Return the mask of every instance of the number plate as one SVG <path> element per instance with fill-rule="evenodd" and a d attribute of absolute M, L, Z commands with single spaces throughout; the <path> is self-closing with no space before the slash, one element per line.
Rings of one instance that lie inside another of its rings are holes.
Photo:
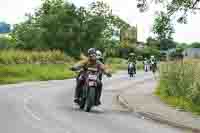
<path fill-rule="evenodd" d="M 95 75 L 89 75 L 88 79 L 89 78 L 91 80 L 97 80 L 97 76 Z"/>
<path fill-rule="evenodd" d="M 90 80 L 89 85 L 90 86 L 96 86 L 96 82 L 91 82 Z"/>

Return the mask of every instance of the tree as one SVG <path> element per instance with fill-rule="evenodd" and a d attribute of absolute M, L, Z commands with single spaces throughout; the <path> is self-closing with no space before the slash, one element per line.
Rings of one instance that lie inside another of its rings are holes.
<path fill-rule="evenodd" d="M 147 40 L 146 45 L 149 47 L 160 49 L 160 44 L 159 40 L 155 39 L 151 37 L 148 37 Z"/>
<path fill-rule="evenodd" d="M 141 49 L 136 50 L 137 57 L 138 56 L 140 56 L 150 58 L 151 55 L 153 55 L 157 57 L 160 57 L 160 51 L 157 49 L 149 47 L 145 47 L 144 49 L 140 50 Z"/>
<path fill-rule="evenodd" d="M 158 36 L 156 37 L 160 40 L 167 39 L 171 39 L 172 37 L 172 33 L 174 33 L 174 29 L 171 23 L 169 16 L 163 12 L 160 12 L 160 13 L 154 21 L 153 30 L 153 32 Z"/>
<path fill-rule="evenodd" d="M 176 44 L 173 40 L 169 39 L 164 39 L 160 41 L 160 49 L 163 50 L 168 50 L 174 48 L 176 48 Z"/>
<path fill-rule="evenodd" d="M 13 40 L 9 39 L 11 38 L 5 37 L 0 37 L 0 49 L 6 49 L 13 48 Z"/>
<path fill-rule="evenodd" d="M 58 49 L 66 51 L 68 55 L 75 56 L 79 56 L 79 54 L 86 51 L 90 47 L 94 47 L 102 49 L 107 48 L 104 46 L 110 43 L 114 28 L 122 26 L 127 26 L 127 24 L 117 16 L 113 15 L 111 10 L 108 5 L 102 2 L 96 2 L 89 5 L 89 8 L 80 7 L 80 8 L 75 7 L 74 5 L 63 1 L 65 0 L 44 0 L 42 5 L 33 15 L 27 14 L 28 20 L 22 23 L 15 26 L 13 31 L 11 34 L 13 39 L 16 40 L 16 47 L 26 49 Z"/>
<path fill-rule="evenodd" d="M 191 48 L 200 48 L 200 43 L 199 42 L 195 42 L 193 43 L 187 47 Z"/>
<path fill-rule="evenodd" d="M 143 12 L 148 9 L 148 8 L 152 2 L 156 4 L 163 4 L 165 8 L 163 9 L 165 10 L 161 11 L 155 19 L 153 29 L 153 31 L 157 36 L 160 40 L 164 38 L 165 39 L 170 39 L 172 34 L 174 31 L 173 25 L 172 25 L 170 21 L 174 20 L 176 18 L 177 20 L 177 22 L 185 24 L 187 23 L 187 18 L 188 14 L 192 13 L 196 13 L 196 10 L 200 10 L 199 4 L 200 0 L 172 0 L 168 1 L 162 0 L 137 0 L 137 7 L 141 10 L 139 11 Z M 182 16 L 176 14 L 181 13 L 182 13 Z M 177 18 L 177 15 L 178 16 L 180 17 Z"/>
<path fill-rule="evenodd" d="M 185 23 L 187 22 L 187 17 L 188 13 L 195 12 L 196 10 L 200 10 L 199 4 L 200 0 L 173 0 L 169 1 L 161 0 L 155 0 L 151 1 L 145 0 L 137 0 L 137 6 L 140 10 L 141 11 L 145 11 L 151 3 L 151 2 L 158 3 L 163 3 L 165 6 L 167 10 L 167 14 L 170 16 L 171 16 L 179 12 L 179 13 L 182 12 L 183 14 L 178 18 L 178 22 Z"/>

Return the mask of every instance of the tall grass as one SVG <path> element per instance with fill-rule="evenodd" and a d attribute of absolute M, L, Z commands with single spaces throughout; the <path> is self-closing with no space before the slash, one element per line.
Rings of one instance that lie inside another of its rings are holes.
<path fill-rule="evenodd" d="M 184 101 L 188 103 L 192 106 L 197 105 L 195 106 L 200 106 L 200 65 L 199 61 L 193 60 L 190 61 L 176 62 L 165 63 L 161 64 L 160 71 L 160 84 L 157 91 L 159 92 L 158 94 L 164 97 L 178 98 L 180 101 Z M 180 102 L 179 105 L 184 108 L 188 108 L 188 105 L 180 105 Z M 200 112 L 200 108 L 198 108 L 199 113 Z"/>
<path fill-rule="evenodd" d="M 30 51 L 16 50 L 12 49 L 14 50 L 1 50 L 0 53 L 0 64 L 35 64 L 37 63 L 42 64 L 46 64 L 50 63 L 55 64 L 53 63 L 68 62 L 72 62 L 72 58 L 71 58 L 67 56 L 62 52 L 58 50 L 48 51 Z"/>
<path fill-rule="evenodd" d="M 0 74 L 0 84 L 5 84 L 16 83 L 24 81 L 35 81 L 54 80 L 58 80 L 70 78 L 74 77 L 76 75 L 71 71 L 69 69 L 69 65 L 63 64 L 40 64 L 42 65 L 36 64 L 18 64 L 14 65 L 1 65 Z"/>

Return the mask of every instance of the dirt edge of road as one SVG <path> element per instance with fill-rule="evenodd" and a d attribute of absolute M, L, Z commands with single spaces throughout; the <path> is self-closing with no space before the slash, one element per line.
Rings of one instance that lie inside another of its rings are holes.
<path fill-rule="evenodd" d="M 140 116 L 143 118 L 149 119 L 154 121 L 157 122 L 164 124 L 166 124 L 170 126 L 172 126 L 176 128 L 180 128 L 185 130 L 189 130 L 193 132 L 194 133 L 200 133 L 200 129 L 195 128 L 180 124 L 180 123 L 175 122 L 171 120 L 160 117 L 155 114 L 150 113 L 146 112 L 136 111 L 137 110 L 133 108 L 135 107 L 131 107 L 128 102 L 122 95 L 118 94 L 116 96 L 117 103 L 123 107 L 124 108 L 125 108 L 130 112 L 138 113 L 136 114 Z"/>

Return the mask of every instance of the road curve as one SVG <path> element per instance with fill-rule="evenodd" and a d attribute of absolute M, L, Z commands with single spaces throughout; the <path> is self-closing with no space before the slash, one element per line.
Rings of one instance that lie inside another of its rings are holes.
<path fill-rule="evenodd" d="M 142 73 L 138 73 L 134 79 L 129 79 L 125 73 L 121 72 L 120 74 L 114 75 L 112 79 L 105 79 L 104 84 L 104 88 L 102 100 L 103 104 L 99 107 L 93 109 L 92 112 L 88 113 L 81 111 L 72 103 L 72 99 L 73 95 L 75 82 L 73 79 L 60 81 L 37 82 L 17 84 L 15 85 L 6 85 L 0 86 L 0 131 L 3 133 L 83 133 L 138 133 L 184 133 L 181 130 L 140 118 L 137 114 L 132 113 L 128 112 L 122 110 L 119 105 L 115 102 L 115 94 L 119 93 L 118 89 L 123 89 L 123 86 L 134 85 L 135 82 L 144 80 L 153 77 L 150 73 L 146 74 Z"/>

